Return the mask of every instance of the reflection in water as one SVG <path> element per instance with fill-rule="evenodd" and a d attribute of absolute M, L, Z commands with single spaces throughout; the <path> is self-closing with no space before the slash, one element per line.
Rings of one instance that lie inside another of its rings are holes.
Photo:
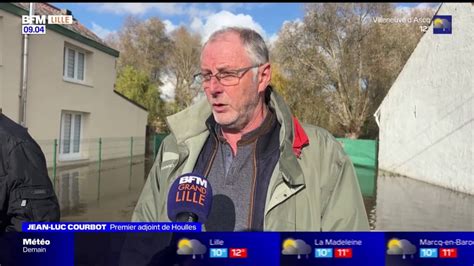
<path fill-rule="evenodd" d="M 375 230 L 375 224 L 376 220 L 375 211 L 375 204 L 376 200 L 375 196 L 370 197 L 368 196 L 364 196 L 363 198 L 369 222 L 370 230 Z"/>
<path fill-rule="evenodd" d="M 80 212 L 79 191 L 79 170 L 72 170 L 70 171 L 65 171 L 60 173 L 60 177 L 57 181 L 57 189 L 56 189 L 58 196 L 59 203 L 61 207 L 61 216 L 68 215 L 71 213 L 75 213 Z"/>
<path fill-rule="evenodd" d="M 142 189 L 145 180 L 144 178 L 146 170 L 143 156 L 134 158 L 131 165 L 128 159 L 123 159 L 106 161 L 102 162 L 100 174 L 98 170 L 98 164 L 94 163 L 72 169 L 58 171 L 55 187 L 61 209 L 61 221 L 130 221 L 132 213 Z"/>
<path fill-rule="evenodd" d="M 376 230 L 393 231 L 470 231 L 474 230 L 474 196 L 457 192 L 409 178 L 391 175 L 387 173 L 380 173 L 377 182 L 377 196 L 374 217 Z"/>

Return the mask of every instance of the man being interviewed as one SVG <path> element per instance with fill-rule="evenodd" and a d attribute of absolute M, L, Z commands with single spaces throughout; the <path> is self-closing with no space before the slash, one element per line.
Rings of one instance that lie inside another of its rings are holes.
<path fill-rule="evenodd" d="M 182 174 L 191 172 L 206 176 L 212 186 L 214 194 L 210 216 L 205 224 L 206 231 L 361 231 L 370 230 L 359 186 L 352 163 L 339 144 L 328 131 L 316 126 L 301 124 L 292 114 L 282 98 L 269 86 L 271 74 L 268 50 L 262 37 L 252 29 L 229 27 L 213 33 L 203 47 L 201 55 L 201 73 L 196 75 L 196 80 L 200 82 L 207 98 L 182 111 L 167 118 L 171 133 L 163 142 L 132 217 L 132 221 L 169 221 L 167 213 L 167 196 L 169 188 L 175 179 Z"/>

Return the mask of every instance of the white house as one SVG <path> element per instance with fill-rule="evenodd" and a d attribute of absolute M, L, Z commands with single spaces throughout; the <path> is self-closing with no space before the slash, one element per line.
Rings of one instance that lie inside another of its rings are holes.
<path fill-rule="evenodd" d="M 21 113 L 22 107 L 19 96 L 22 86 L 22 67 L 24 40 L 21 30 L 22 23 L 21 15 L 28 15 L 29 3 L 0 3 L 0 106 L 5 114 L 13 120 L 19 123 L 23 120 L 30 133 L 40 144 L 46 156 L 49 168 L 53 164 L 54 139 L 58 140 L 56 159 L 59 165 L 97 160 L 98 140 L 102 138 L 102 160 L 130 156 L 130 140 L 134 137 L 133 155 L 144 154 L 147 117 L 148 111 L 141 106 L 132 102 L 114 90 L 114 85 L 116 78 L 116 63 L 119 52 L 106 45 L 102 40 L 76 20 L 70 25 L 47 25 L 46 34 L 28 36 L 25 116 Z M 61 10 L 47 3 L 35 3 L 34 10 L 37 15 L 66 14 L 66 10 Z"/>

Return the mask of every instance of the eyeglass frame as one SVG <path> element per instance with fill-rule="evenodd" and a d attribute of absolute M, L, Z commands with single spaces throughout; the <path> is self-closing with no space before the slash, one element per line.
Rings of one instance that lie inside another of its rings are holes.
<path fill-rule="evenodd" d="M 239 84 L 240 80 L 245 74 L 247 72 L 251 69 L 261 66 L 265 64 L 257 64 L 257 65 L 231 70 L 222 70 L 216 73 L 217 74 L 212 74 L 212 72 L 206 74 L 209 78 L 210 79 L 205 79 L 203 74 L 202 73 L 198 73 L 193 76 L 193 79 L 196 81 L 200 76 L 202 79 L 201 83 L 210 82 L 212 79 L 212 77 L 215 77 L 220 84 L 224 86 L 233 86 Z M 220 80 L 226 77 L 219 77 L 218 75 L 223 73 L 224 72 L 232 72 L 232 74 L 236 73 L 234 77 L 234 75 L 228 75 L 236 78 L 237 83 L 233 84 L 223 84 Z"/>

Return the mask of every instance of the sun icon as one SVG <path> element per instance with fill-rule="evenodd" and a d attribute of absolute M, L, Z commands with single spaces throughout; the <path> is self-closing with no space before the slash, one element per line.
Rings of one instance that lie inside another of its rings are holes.
<path fill-rule="evenodd" d="M 178 248 L 180 249 L 184 247 L 187 247 L 191 248 L 191 243 L 189 239 L 183 238 L 185 239 L 181 239 L 178 243 Z"/>
<path fill-rule="evenodd" d="M 290 239 L 286 239 L 283 243 L 283 248 L 286 249 L 289 247 L 295 247 L 296 242 L 295 241 L 294 239 L 288 238 Z"/>
<path fill-rule="evenodd" d="M 400 243 L 399 239 L 394 238 L 392 239 L 388 242 L 388 248 L 390 249 L 394 247 L 400 247 Z"/>
<path fill-rule="evenodd" d="M 438 18 L 434 20 L 434 25 L 437 27 L 442 27 L 443 25 L 443 20 L 439 18 Z"/>

